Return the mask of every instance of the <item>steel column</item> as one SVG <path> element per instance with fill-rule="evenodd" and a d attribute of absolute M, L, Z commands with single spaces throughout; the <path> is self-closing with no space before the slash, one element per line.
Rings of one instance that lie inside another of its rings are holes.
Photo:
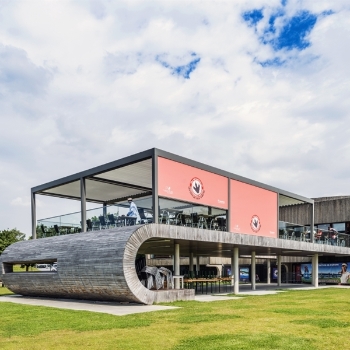
<path fill-rule="evenodd" d="M 314 243 L 314 203 L 310 204 L 310 234 L 310 242 Z"/>
<path fill-rule="evenodd" d="M 107 217 L 107 204 L 105 203 L 103 203 L 103 216 L 106 217 Z"/>
<path fill-rule="evenodd" d="M 36 233 L 36 225 L 37 227 L 36 218 L 36 200 L 35 193 L 33 192 L 31 192 L 31 211 L 32 229 L 32 239 L 36 239 L 37 238 Z"/>
<path fill-rule="evenodd" d="M 153 153 L 152 160 L 152 197 L 153 217 L 153 221 L 154 223 L 158 223 L 159 219 L 159 207 L 158 186 L 158 155 L 156 150 L 155 148 Z"/>
<path fill-rule="evenodd" d="M 81 204 L 81 230 L 82 232 L 86 232 L 87 231 L 86 216 L 86 182 L 84 177 L 80 178 L 80 186 Z"/>

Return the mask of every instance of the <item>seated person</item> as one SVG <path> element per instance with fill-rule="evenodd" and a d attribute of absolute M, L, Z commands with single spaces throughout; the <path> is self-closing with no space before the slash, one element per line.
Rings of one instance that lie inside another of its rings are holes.
<path fill-rule="evenodd" d="M 131 225 L 137 224 L 136 223 L 137 219 L 139 216 L 138 210 L 136 204 L 134 203 L 132 198 L 128 198 L 128 201 L 130 205 L 129 208 L 129 212 L 128 210 L 127 216 L 135 220 L 130 220 L 128 224 Z"/>

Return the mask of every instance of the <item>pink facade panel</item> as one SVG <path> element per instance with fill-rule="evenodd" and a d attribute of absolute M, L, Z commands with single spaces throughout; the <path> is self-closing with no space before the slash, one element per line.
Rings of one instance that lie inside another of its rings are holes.
<path fill-rule="evenodd" d="M 158 192 L 159 196 L 166 197 L 208 206 L 224 209 L 228 209 L 228 178 L 190 166 L 160 157 L 158 157 Z"/>
<path fill-rule="evenodd" d="M 277 204 L 277 193 L 238 181 L 230 179 L 230 231 L 232 232 L 248 234 L 268 237 L 277 238 Z"/>

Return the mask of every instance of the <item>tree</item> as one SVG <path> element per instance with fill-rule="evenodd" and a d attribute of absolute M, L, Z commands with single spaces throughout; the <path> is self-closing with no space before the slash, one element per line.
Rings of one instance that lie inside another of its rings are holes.
<path fill-rule="evenodd" d="M 0 256 L 4 250 L 10 245 L 16 242 L 25 240 L 25 234 L 15 228 L 10 230 L 9 229 L 1 231 L 0 232 Z"/>

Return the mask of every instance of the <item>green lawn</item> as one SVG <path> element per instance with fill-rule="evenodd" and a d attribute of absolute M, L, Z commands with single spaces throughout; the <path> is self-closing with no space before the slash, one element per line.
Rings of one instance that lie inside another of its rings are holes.
<path fill-rule="evenodd" d="M 275 349 L 292 350 L 313 350 L 350 349 L 350 289 L 327 288 L 318 290 L 288 291 L 275 295 L 251 296 L 235 300 L 205 303 L 195 302 L 177 302 L 168 305 L 180 306 L 180 309 L 124 316 L 115 316 L 90 312 L 64 310 L 44 307 L 36 307 L 0 302 L 0 349 L 120 349 L 127 350 L 148 349 L 199 350 L 247 349 L 271 350 Z"/>

